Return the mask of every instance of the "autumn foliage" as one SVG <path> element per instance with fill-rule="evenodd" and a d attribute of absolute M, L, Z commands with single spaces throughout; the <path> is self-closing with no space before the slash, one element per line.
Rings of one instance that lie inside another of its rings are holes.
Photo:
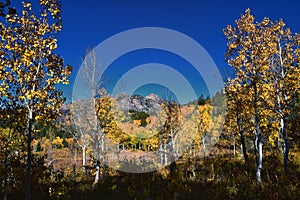
<path fill-rule="evenodd" d="M 64 59 L 55 52 L 58 47 L 56 34 L 62 30 L 61 5 L 57 0 L 40 0 L 40 11 L 36 14 L 30 2 L 23 2 L 20 10 L 10 7 L 10 0 L 0 4 L 1 11 L 0 36 L 0 175 L 2 186 L 0 193 L 6 199 L 53 199 L 223 199 L 297 199 L 300 195 L 300 185 L 297 177 L 300 177 L 300 92 L 300 36 L 288 28 L 282 19 L 274 21 L 266 17 L 257 21 L 248 8 L 233 25 L 229 25 L 223 30 L 226 41 L 225 61 L 234 74 L 227 79 L 223 90 L 206 99 L 202 96 L 193 102 L 183 105 L 175 101 L 164 100 L 156 114 L 122 110 L 116 100 L 107 91 L 104 86 L 95 84 L 94 77 L 90 76 L 91 70 L 96 70 L 95 52 L 89 51 L 84 63 L 82 74 L 93 93 L 91 100 L 80 100 L 67 104 L 58 84 L 68 84 L 72 68 L 64 63 Z M 112 148 L 116 161 L 132 163 L 139 159 L 144 163 L 150 162 L 139 155 L 150 151 L 160 158 L 161 166 L 168 158 L 172 163 L 156 171 L 142 174 L 125 173 L 109 165 L 108 157 L 112 155 Z"/>

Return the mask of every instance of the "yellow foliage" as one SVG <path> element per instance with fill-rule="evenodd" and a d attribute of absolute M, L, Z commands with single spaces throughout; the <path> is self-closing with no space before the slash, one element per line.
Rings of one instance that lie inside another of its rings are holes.
<path fill-rule="evenodd" d="M 226 127 L 230 133 L 232 131 L 237 135 L 239 131 L 252 132 L 255 128 L 257 133 L 261 134 L 268 139 L 271 145 L 275 146 L 280 132 L 280 140 L 282 140 L 283 130 L 281 130 L 278 124 L 284 117 L 289 118 L 292 111 L 292 104 L 295 99 L 295 92 L 300 90 L 300 82 L 299 65 L 296 64 L 299 57 L 299 46 L 294 43 L 300 39 L 296 34 L 292 34 L 289 28 L 285 28 L 285 24 L 282 20 L 272 21 L 268 18 L 264 18 L 261 22 L 254 22 L 254 16 L 250 14 L 250 9 L 247 9 L 240 19 L 236 20 L 236 27 L 228 26 L 224 31 L 227 41 L 226 61 L 233 69 L 235 73 L 234 79 L 228 80 L 226 88 L 226 94 L 228 98 L 227 117 L 227 122 Z M 283 127 L 287 128 L 287 123 Z"/>
<path fill-rule="evenodd" d="M 66 140 L 69 146 L 74 146 L 75 142 L 76 143 L 74 139 L 75 138 L 66 138 Z"/>
<path fill-rule="evenodd" d="M 62 141 L 63 143 L 63 138 L 60 138 L 58 135 L 52 142 L 52 144 L 58 148 L 60 148 L 64 147 Z"/>
<path fill-rule="evenodd" d="M 134 125 L 139 126 L 141 126 L 141 120 L 133 120 Z"/>
<path fill-rule="evenodd" d="M 6 22 L 1 24 L 1 29 L 0 36 L 2 40 L 0 45 L 1 47 L 0 55 L 11 55 L 5 59 L 0 59 L 0 66 L 5 66 L 5 76 L 0 75 L 3 84 L 0 88 L 1 95 L 9 97 L 8 100 L 14 101 L 16 100 L 19 102 L 13 102 L 14 105 L 18 105 L 25 108 L 31 108 L 36 120 L 45 119 L 50 120 L 59 115 L 59 108 L 64 101 L 61 92 L 55 89 L 55 84 L 59 83 L 68 84 L 68 78 L 72 70 L 70 66 L 64 66 L 63 58 L 51 51 L 57 48 L 57 40 L 55 35 L 61 28 L 60 7 L 60 3 L 54 3 L 51 1 L 43 1 L 42 4 L 45 5 L 39 13 L 51 13 L 55 15 L 51 20 L 47 19 L 47 15 L 42 19 L 31 12 L 31 3 L 27 2 L 22 2 L 23 6 L 20 11 L 23 15 L 7 15 Z M 51 96 L 52 106 L 45 105 L 50 101 L 49 96 Z M 48 91 L 49 95 L 46 93 L 43 91 Z M 4 93 L 5 86 L 7 88 Z"/>
<path fill-rule="evenodd" d="M 46 139 L 44 136 L 41 140 L 41 148 L 45 150 L 49 148 L 50 144 L 49 139 Z"/>
<path fill-rule="evenodd" d="M 33 149 L 37 149 L 37 144 L 40 142 L 38 140 L 34 139 L 33 138 L 32 145 Z"/>
<path fill-rule="evenodd" d="M 151 123 L 151 118 L 149 117 L 146 118 L 146 123 L 149 124 Z"/>

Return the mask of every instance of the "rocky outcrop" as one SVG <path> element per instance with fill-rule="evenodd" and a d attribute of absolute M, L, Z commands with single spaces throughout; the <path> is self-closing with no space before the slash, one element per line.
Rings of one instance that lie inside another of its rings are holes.
<path fill-rule="evenodd" d="M 144 97 L 140 95 L 136 95 L 130 96 L 126 94 L 120 94 L 115 97 L 115 98 L 119 104 L 121 109 L 127 111 L 131 110 L 148 113 L 149 114 L 156 111 L 160 108 L 160 106 L 163 101 L 158 95 L 154 94 L 149 94 L 148 96 Z"/>

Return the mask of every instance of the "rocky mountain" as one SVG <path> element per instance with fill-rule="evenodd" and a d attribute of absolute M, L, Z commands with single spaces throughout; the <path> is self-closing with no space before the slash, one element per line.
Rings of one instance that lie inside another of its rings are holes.
<path fill-rule="evenodd" d="M 148 96 L 144 97 L 140 95 L 135 95 L 131 96 L 127 94 L 121 93 L 123 94 L 119 94 L 114 97 L 117 101 L 119 104 L 121 109 L 125 111 L 133 110 L 135 111 L 144 112 L 150 114 L 154 113 L 154 112 L 159 110 L 160 106 L 163 101 L 158 95 L 154 94 L 149 94 Z M 61 108 L 61 115 L 59 118 L 60 121 L 65 121 L 69 120 L 71 113 L 71 107 L 73 106 L 72 103 L 66 103 L 68 104 L 63 104 Z"/>
<path fill-rule="evenodd" d="M 131 96 L 127 94 L 122 93 L 115 96 L 115 98 L 119 104 L 121 109 L 127 111 L 131 110 L 148 113 L 149 114 L 153 111 L 155 111 L 159 109 L 161 104 L 163 101 L 158 95 L 154 94 L 149 94 L 148 96 L 144 97 L 140 95 L 133 95 Z"/>

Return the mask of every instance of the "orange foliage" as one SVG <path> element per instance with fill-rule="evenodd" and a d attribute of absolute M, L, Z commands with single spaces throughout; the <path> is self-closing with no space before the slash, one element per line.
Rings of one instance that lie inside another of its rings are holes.
<path fill-rule="evenodd" d="M 141 120 L 133 120 L 134 125 L 139 126 L 141 126 Z"/>

